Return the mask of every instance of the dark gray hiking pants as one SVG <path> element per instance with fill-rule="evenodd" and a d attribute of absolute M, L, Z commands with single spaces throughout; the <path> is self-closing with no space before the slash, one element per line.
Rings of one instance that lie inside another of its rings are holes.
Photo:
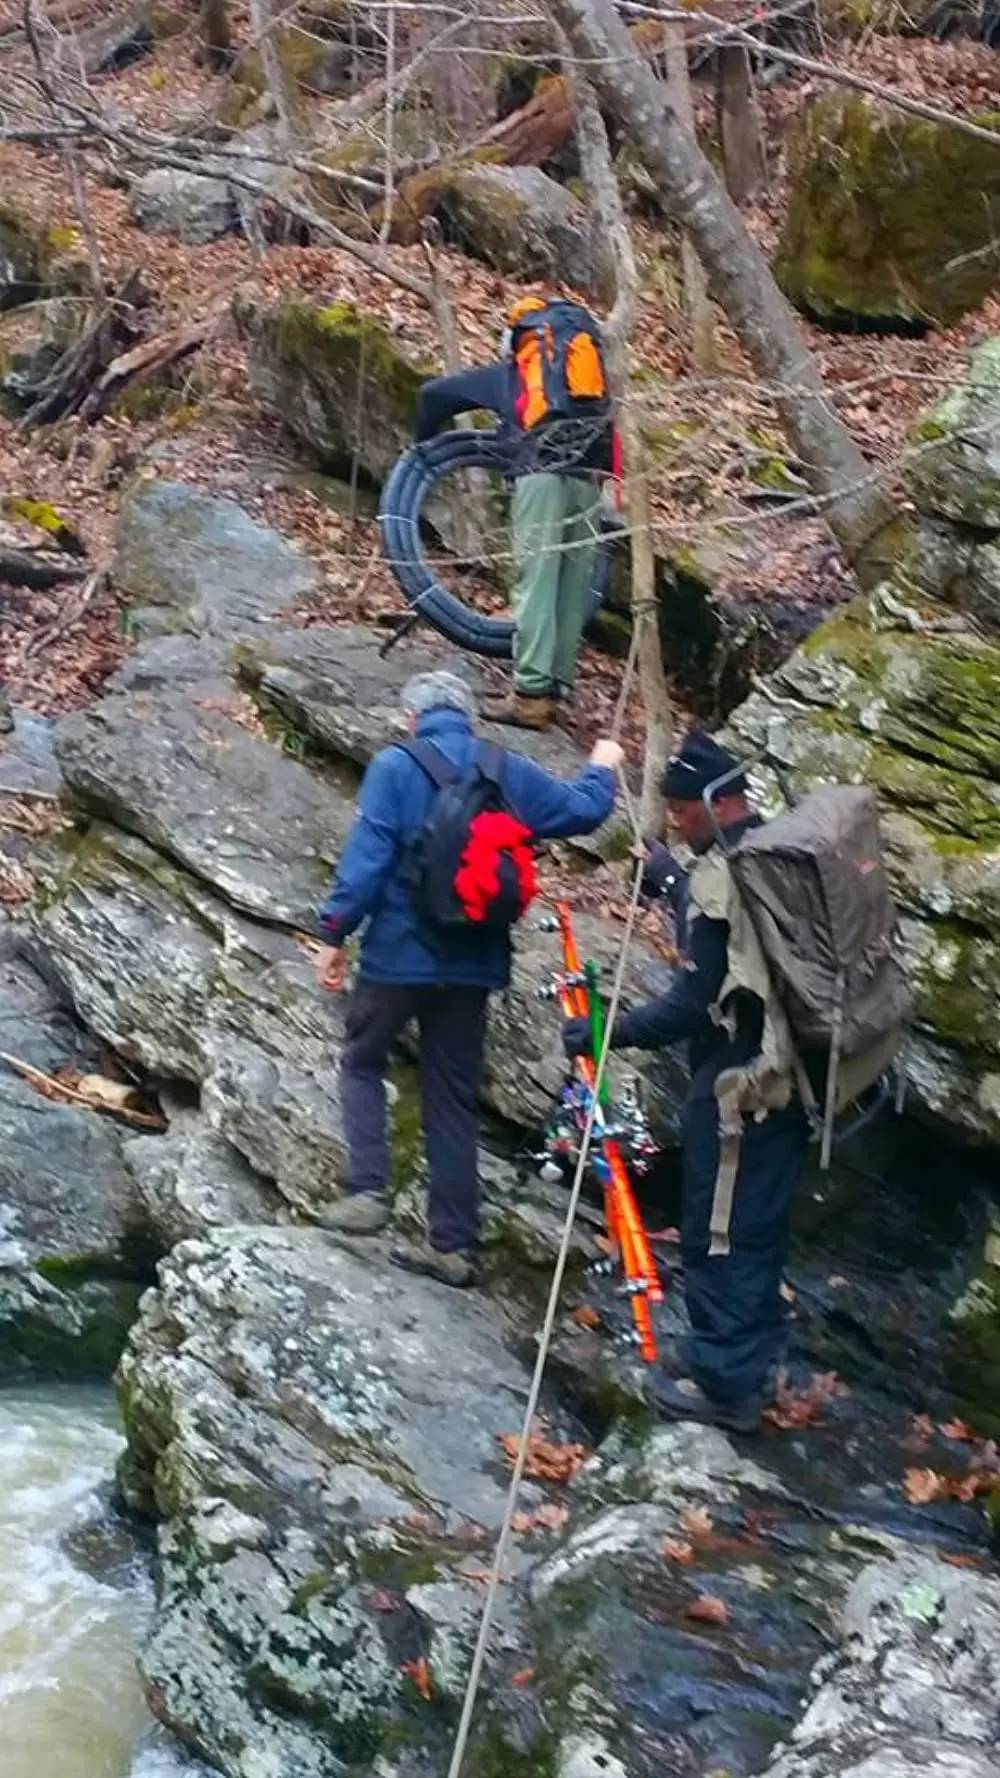
<path fill-rule="evenodd" d="M 488 991 L 479 988 L 384 984 L 359 981 L 351 996 L 346 1013 L 346 1041 L 340 1076 L 342 1115 L 349 1155 L 348 1192 L 384 1193 L 388 1189 L 390 1167 L 385 1080 L 391 1043 L 413 1018 L 419 1027 L 422 1122 L 430 1174 L 429 1221 L 431 1244 L 442 1252 L 468 1251 L 474 1247 L 478 1233 L 477 1104 L 482 1075 Z"/>

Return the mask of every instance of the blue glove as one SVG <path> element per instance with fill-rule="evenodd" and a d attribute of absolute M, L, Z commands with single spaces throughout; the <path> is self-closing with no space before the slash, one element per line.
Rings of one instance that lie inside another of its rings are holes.
<path fill-rule="evenodd" d="M 582 1016 L 567 1020 L 564 1024 L 562 1034 L 564 1048 L 568 1057 L 592 1056 L 592 1034 L 590 1018 Z"/>

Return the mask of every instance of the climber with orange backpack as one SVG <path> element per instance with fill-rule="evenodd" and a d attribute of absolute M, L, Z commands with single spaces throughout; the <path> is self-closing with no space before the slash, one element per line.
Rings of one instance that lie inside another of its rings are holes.
<path fill-rule="evenodd" d="M 572 694 L 582 633 L 591 609 L 601 515 L 601 481 L 621 473 L 600 326 L 583 304 L 526 295 L 509 309 L 498 361 L 426 382 L 421 390 L 414 432 L 418 444 L 434 436 L 461 412 L 492 411 L 519 439 L 511 509 L 515 586 L 514 684 L 512 693 L 482 710 L 490 720 L 531 729 L 548 728 L 560 703 Z"/>

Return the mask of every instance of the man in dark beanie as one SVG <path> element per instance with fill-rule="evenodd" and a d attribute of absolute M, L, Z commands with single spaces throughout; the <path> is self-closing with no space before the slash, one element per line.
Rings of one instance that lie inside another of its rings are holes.
<path fill-rule="evenodd" d="M 780 1291 L 787 1244 L 789 1210 L 807 1146 L 808 1124 L 791 1082 L 787 1026 L 755 934 L 726 864 L 726 853 L 758 819 L 747 805 L 747 781 L 736 759 L 706 733 L 692 729 L 661 779 L 667 825 L 696 855 L 686 888 L 684 963 L 667 994 L 618 1016 L 612 1032 L 612 1048 L 656 1049 L 683 1040 L 689 1044 L 691 1080 L 682 1115 L 683 1191 L 681 1238 L 686 1301 L 692 1330 L 683 1358 L 688 1375 L 658 1384 L 657 1403 L 672 1417 L 693 1419 L 747 1432 L 757 1427 L 768 1369 L 782 1352 L 784 1312 Z M 589 1045 L 589 1021 L 569 1020 L 563 1034 L 569 1055 L 584 1053 Z"/>

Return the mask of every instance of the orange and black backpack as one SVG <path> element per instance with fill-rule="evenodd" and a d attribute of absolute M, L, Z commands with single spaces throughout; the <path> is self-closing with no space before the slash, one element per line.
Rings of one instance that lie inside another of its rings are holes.
<path fill-rule="evenodd" d="M 564 299 L 545 300 L 530 296 L 513 305 L 508 317 L 516 386 L 514 407 L 518 426 L 529 433 L 558 421 L 601 422 L 610 418 L 611 404 L 600 325 L 583 305 Z"/>

